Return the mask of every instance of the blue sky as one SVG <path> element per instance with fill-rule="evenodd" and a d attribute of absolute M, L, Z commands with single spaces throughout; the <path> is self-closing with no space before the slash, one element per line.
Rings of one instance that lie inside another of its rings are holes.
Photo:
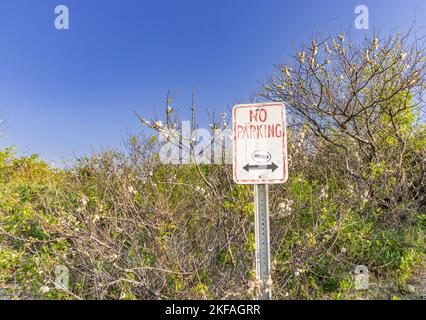
<path fill-rule="evenodd" d="M 7 134 L 0 139 L 0 147 L 16 145 L 23 154 L 37 153 L 49 161 L 72 158 L 110 147 L 119 147 L 128 134 L 142 131 L 133 111 L 149 117 L 163 111 L 167 90 L 176 95 L 174 106 L 181 112 L 181 118 L 188 119 L 192 85 L 196 86 L 198 110 L 201 122 L 207 121 L 206 110 L 220 112 L 236 103 L 249 98 L 258 88 L 258 84 L 273 71 L 273 64 L 282 62 L 293 52 L 293 48 L 315 31 L 325 32 L 342 31 L 354 26 L 354 8 L 361 3 L 370 8 L 370 32 L 375 28 L 385 33 L 392 32 L 409 27 L 416 15 L 417 28 L 426 24 L 426 3 L 421 0 L 364 0 L 360 1 L 324 0 L 320 1 L 304 0 L 293 1 L 263 0 L 72 0 L 0 0 L 0 118 L 4 120 L 1 129 Z M 68 5 L 70 12 L 70 29 L 59 31 L 54 28 L 55 7 L 60 4 Z M 361 34 L 366 31 L 353 30 L 354 34 Z"/>

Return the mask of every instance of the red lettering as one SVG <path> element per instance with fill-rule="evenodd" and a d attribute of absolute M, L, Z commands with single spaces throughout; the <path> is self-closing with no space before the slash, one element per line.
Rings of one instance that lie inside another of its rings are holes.
<path fill-rule="evenodd" d="M 254 122 L 252 121 L 258 122 L 258 121 L 262 122 L 266 122 L 267 118 L 267 111 L 264 109 L 257 109 L 255 110 L 250 110 L 249 112 L 250 122 Z"/>
<path fill-rule="evenodd" d="M 257 110 L 253 111 L 255 110 L 250 110 L 250 122 L 253 122 L 253 118 L 256 121 L 258 121 L 258 114 Z"/>
<path fill-rule="evenodd" d="M 252 125 L 250 127 L 250 138 L 252 138 L 253 140 L 254 136 L 254 135 L 256 131 L 256 126 Z"/>
<path fill-rule="evenodd" d="M 276 137 L 278 138 L 282 137 L 282 130 L 281 126 L 282 128 L 281 124 L 277 124 L 275 127 Z"/>
<path fill-rule="evenodd" d="M 263 138 L 262 129 L 263 125 L 257 125 L 257 138 Z"/>
<path fill-rule="evenodd" d="M 262 122 L 266 122 L 267 118 L 267 111 L 264 109 L 260 109 L 259 114 L 259 120 Z"/>
<path fill-rule="evenodd" d="M 240 125 L 238 125 L 237 128 L 237 139 L 240 139 L 240 135 L 244 132 L 244 127 Z"/>
<path fill-rule="evenodd" d="M 275 135 L 274 126 L 272 125 L 268 125 L 268 137 L 275 137 Z"/>

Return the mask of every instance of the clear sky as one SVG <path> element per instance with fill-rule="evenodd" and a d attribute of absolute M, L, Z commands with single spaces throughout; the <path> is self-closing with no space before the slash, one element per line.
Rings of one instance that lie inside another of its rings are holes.
<path fill-rule="evenodd" d="M 297 45 L 315 31 L 326 32 L 341 31 L 350 28 L 361 35 L 366 31 L 354 30 L 355 6 L 363 4 L 370 8 L 370 32 L 375 28 L 385 33 L 397 31 L 409 27 L 416 16 L 417 27 L 426 26 L 426 2 L 422 0 L 324 0 L 320 1 L 306 0 L 289 1 L 279 0 L 36 0 L 0 0 L 0 118 L 5 120 L 0 129 L 6 132 L 0 140 L 0 147 L 15 145 L 25 154 L 36 153 L 50 161 L 82 155 L 109 147 L 117 147 L 131 133 L 137 133 L 142 129 L 133 113 L 133 109 L 148 117 L 163 111 L 167 90 L 176 95 L 174 107 L 181 111 L 182 117 L 188 119 L 192 85 L 196 86 L 198 110 L 202 121 L 207 121 L 206 110 L 220 112 L 237 102 L 248 99 L 273 69 L 273 64 L 284 61 Z M 70 29 L 60 31 L 54 28 L 55 7 L 62 3 L 69 7 Z"/>

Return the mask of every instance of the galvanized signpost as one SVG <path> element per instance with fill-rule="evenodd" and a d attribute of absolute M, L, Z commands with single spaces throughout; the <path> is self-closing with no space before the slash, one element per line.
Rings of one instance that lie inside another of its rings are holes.
<path fill-rule="evenodd" d="M 268 185 L 287 182 L 288 176 L 286 123 L 285 108 L 282 103 L 265 103 L 263 104 L 256 104 L 238 105 L 233 108 L 233 169 L 234 181 L 238 184 L 249 184 L 254 185 L 255 199 L 255 228 L 256 250 L 256 274 L 261 287 L 260 300 L 272 300 L 270 265 L 270 238 L 269 215 Z"/>
<path fill-rule="evenodd" d="M 256 250 L 256 271 L 257 277 L 261 284 L 261 300 L 269 300 L 272 298 L 272 294 L 270 284 L 271 284 L 270 271 L 270 244 L 269 217 L 268 186 L 264 184 L 255 185 L 255 228 Z"/>

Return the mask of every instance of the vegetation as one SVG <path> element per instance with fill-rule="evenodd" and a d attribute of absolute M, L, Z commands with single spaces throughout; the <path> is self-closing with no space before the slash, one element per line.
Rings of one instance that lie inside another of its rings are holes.
<path fill-rule="evenodd" d="M 393 280 L 403 292 L 414 268 L 423 261 L 425 248 L 426 205 L 425 190 L 426 128 L 420 118 L 424 111 L 425 65 L 423 46 L 409 34 L 400 34 L 384 39 L 366 39 L 359 44 L 352 43 L 347 34 L 326 38 L 314 38 L 296 54 L 293 63 L 279 66 L 260 94 L 263 99 L 285 102 L 289 111 L 289 133 L 290 179 L 287 184 L 270 187 L 273 294 L 275 299 L 339 299 L 368 297 L 368 292 L 354 290 L 353 271 L 357 265 L 368 265 L 372 284 Z M 154 135 L 150 137 L 131 137 L 126 153 L 111 151 L 78 160 L 71 169 L 54 169 L 36 157 L 17 157 L 14 149 L 9 148 L 0 152 L 0 287 L 34 298 L 55 299 L 250 299 L 258 296 L 258 284 L 255 280 L 253 194 L 251 187 L 235 185 L 232 181 L 232 168 L 227 165 L 167 165 L 160 163 L 158 151 L 161 144 Z M 168 104 L 164 123 L 142 120 L 145 125 L 161 133 L 180 124 Z M 70 270 L 69 288 L 55 287 L 55 269 L 62 265 Z M 395 298 L 393 293 L 384 298 Z"/>

